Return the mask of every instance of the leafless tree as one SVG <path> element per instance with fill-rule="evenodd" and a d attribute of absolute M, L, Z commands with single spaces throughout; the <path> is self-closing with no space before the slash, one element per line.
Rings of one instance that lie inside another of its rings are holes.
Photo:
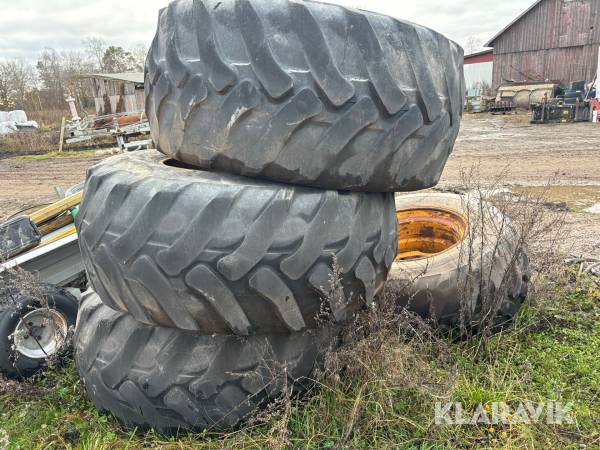
<path fill-rule="evenodd" d="M 475 82 L 472 87 L 476 89 L 481 91 L 483 95 L 488 95 L 488 96 L 493 94 L 490 83 L 486 81 L 482 80 L 482 81 Z"/>
<path fill-rule="evenodd" d="M 145 62 L 148 51 L 148 47 L 142 43 L 138 43 L 131 49 L 131 53 L 133 57 L 135 66 L 135 70 L 139 71 L 143 71 L 144 69 Z"/>
<path fill-rule="evenodd" d="M 109 46 L 103 39 L 96 37 L 88 37 L 82 41 L 82 49 L 61 52 L 51 48 L 43 48 L 35 67 L 19 60 L 0 61 L 0 108 L 7 109 L 21 108 L 41 110 L 46 109 L 57 110 L 66 108 L 65 98 L 70 95 L 75 96 L 83 108 L 93 103 L 93 95 L 80 75 L 102 72 L 115 72 L 143 71 L 147 50 L 143 44 L 137 44 L 131 50 L 118 46 Z"/>
<path fill-rule="evenodd" d="M 37 66 L 38 73 L 43 86 L 48 93 L 48 97 L 52 107 L 61 107 L 65 97 L 65 92 L 64 87 L 66 76 L 62 63 L 60 54 L 53 48 L 45 48 L 38 59 Z"/>
<path fill-rule="evenodd" d="M 30 65 L 21 60 L 6 60 L 0 62 L 0 107 L 8 109 L 17 108 L 24 108 L 26 96 L 35 83 L 36 77 L 34 68 Z"/>
<path fill-rule="evenodd" d="M 108 46 L 105 40 L 101 38 L 97 37 L 90 37 L 83 39 L 82 43 L 89 59 L 92 60 L 96 68 L 100 72 L 104 70 L 103 63 L 103 58 L 105 54 L 106 50 Z"/>
<path fill-rule="evenodd" d="M 81 105 L 85 105 L 93 103 L 93 97 L 81 76 L 96 72 L 97 68 L 94 61 L 90 59 L 81 51 L 69 51 L 61 53 L 61 62 L 65 78 L 64 83 L 66 94 L 76 97 L 79 101 Z"/>
<path fill-rule="evenodd" d="M 7 109 L 12 109 L 12 91 L 9 78 L 6 73 L 4 69 L 4 62 L 0 62 L 0 110 Z"/>
<path fill-rule="evenodd" d="M 64 102 L 67 95 L 84 96 L 90 95 L 81 85 L 82 81 L 77 76 L 92 73 L 96 70 L 95 63 L 91 60 L 81 51 L 69 51 L 60 53 L 55 50 L 47 47 L 42 53 L 37 64 L 37 69 L 49 103 L 47 107 L 57 108 L 61 109 L 67 106 Z"/>
<path fill-rule="evenodd" d="M 60 55 L 62 68 L 66 76 L 71 76 L 76 75 L 93 73 L 95 70 L 95 66 L 94 62 L 90 60 L 80 51 L 73 51 L 62 52 Z"/>
<path fill-rule="evenodd" d="M 467 54 L 471 54 L 476 52 L 481 49 L 482 45 L 482 40 L 474 36 L 469 36 L 466 41 L 465 44 L 465 53 Z"/>

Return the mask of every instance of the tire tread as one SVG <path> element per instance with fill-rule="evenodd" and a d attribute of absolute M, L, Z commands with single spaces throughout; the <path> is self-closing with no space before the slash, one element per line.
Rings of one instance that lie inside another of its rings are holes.
<path fill-rule="evenodd" d="M 259 4 L 253 0 L 224 0 L 213 7 L 212 0 L 193 0 L 193 23 L 189 25 L 188 2 L 181 0 L 170 4 L 160 16 L 158 30 L 147 60 L 146 97 L 153 138 L 159 150 L 182 161 L 205 168 L 321 188 L 384 192 L 424 189 L 436 184 L 457 137 L 462 113 L 462 49 L 431 30 L 376 14 L 335 5 L 273 0 Z M 442 135 L 430 135 L 431 145 L 419 151 L 427 156 L 416 157 L 414 149 L 422 139 L 419 132 L 444 114 L 450 115 Z M 401 140 L 381 148 L 379 143 L 396 134 L 404 120 L 414 121 L 412 107 L 417 107 L 421 114 L 419 125 L 408 128 Z M 179 51 L 183 41 L 197 40 L 198 63 Z M 350 164 L 350 173 L 339 170 L 340 165 L 356 157 L 361 162 L 375 159 L 376 169 L 360 164 Z M 335 41 L 344 39 L 344 50 L 341 58 L 334 50 Z M 215 32 L 217 22 L 229 29 L 231 36 Z M 391 162 L 403 160 L 400 172 L 390 170 Z M 436 52 L 437 58 L 426 58 L 424 45 Z M 443 72 L 443 82 L 435 81 L 431 71 Z M 400 70 L 393 68 L 399 57 L 406 61 Z M 353 53 L 352 64 L 346 63 L 347 53 Z M 231 46 L 234 38 L 239 40 L 239 45 Z M 293 47 L 284 55 L 285 45 Z"/>

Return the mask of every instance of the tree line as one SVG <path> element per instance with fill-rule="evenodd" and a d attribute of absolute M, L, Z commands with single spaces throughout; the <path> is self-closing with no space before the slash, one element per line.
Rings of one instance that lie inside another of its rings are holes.
<path fill-rule="evenodd" d="M 65 100 L 70 94 L 78 100 L 79 108 L 88 108 L 94 105 L 93 96 L 88 87 L 87 82 L 79 77 L 90 73 L 114 73 L 143 71 L 147 48 L 142 45 L 127 49 L 121 46 L 109 45 L 105 40 L 95 37 L 83 39 L 81 50 L 59 51 L 52 48 L 43 48 L 35 65 L 19 59 L 0 60 L 0 110 L 23 109 L 27 111 L 36 110 L 66 109 L 67 105 Z"/>

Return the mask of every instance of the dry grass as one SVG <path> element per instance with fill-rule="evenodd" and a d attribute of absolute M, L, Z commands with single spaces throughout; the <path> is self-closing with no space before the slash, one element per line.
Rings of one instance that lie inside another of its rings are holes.
<path fill-rule="evenodd" d="M 115 139 L 109 136 L 108 137 L 96 138 L 92 141 L 82 142 L 63 145 L 63 153 L 58 153 L 60 138 L 60 131 L 48 131 L 34 130 L 36 131 L 19 132 L 6 135 L 0 136 L 0 157 L 3 153 L 12 156 L 35 159 L 35 156 L 45 155 L 46 159 L 49 157 L 87 156 L 80 151 L 85 150 L 91 151 L 109 147 L 115 147 L 116 143 Z"/>
<path fill-rule="evenodd" d="M 50 131 L 34 130 L 32 131 L 22 131 L 0 136 L 0 153 L 21 154 L 37 153 L 54 151 L 58 150 L 60 138 L 60 131 Z"/>
<path fill-rule="evenodd" d="M 62 118 L 70 119 L 70 113 L 66 110 L 44 110 L 27 112 L 29 120 L 33 120 L 37 122 L 39 126 L 38 130 L 23 131 L 0 136 L 0 155 L 5 154 L 25 155 L 55 152 L 58 150 L 60 141 L 60 128 Z M 75 150 L 83 148 L 96 149 L 112 145 L 116 145 L 114 138 L 109 137 L 107 138 L 98 138 L 93 141 L 64 145 L 64 150 Z"/>
<path fill-rule="evenodd" d="M 63 110 L 53 110 L 31 111 L 27 111 L 28 119 L 36 121 L 42 130 L 49 131 L 60 131 L 60 127 L 63 116 L 64 117 L 69 120 L 71 116 L 68 108 Z"/>

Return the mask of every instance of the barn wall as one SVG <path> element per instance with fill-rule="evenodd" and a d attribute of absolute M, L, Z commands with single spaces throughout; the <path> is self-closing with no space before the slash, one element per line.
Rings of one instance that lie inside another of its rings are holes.
<path fill-rule="evenodd" d="M 565 83 L 577 80 L 592 81 L 595 74 L 598 57 L 598 46 L 600 42 L 600 0 L 544 0 L 508 29 L 494 41 L 494 69 L 493 84 L 496 89 L 505 79 L 520 81 L 530 79 L 543 80 L 548 79 Z"/>
<path fill-rule="evenodd" d="M 600 0 L 544 0 L 495 40 L 494 45 L 494 55 L 525 51 L 588 45 L 600 43 Z"/>
<path fill-rule="evenodd" d="M 599 47 L 598 65 L 596 74 L 598 75 L 595 85 L 596 87 L 596 99 L 600 99 L 600 49 Z"/>
<path fill-rule="evenodd" d="M 95 100 L 96 114 L 101 115 L 113 114 L 125 112 L 136 112 L 144 109 L 144 98 L 143 89 L 136 89 L 135 83 L 117 80 L 110 80 L 95 78 L 90 80 L 91 86 L 93 90 Z"/>
<path fill-rule="evenodd" d="M 502 54 L 495 56 L 493 79 L 493 84 L 496 89 L 504 80 L 522 81 L 531 80 L 548 80 L 560 82 L 566 84 L 578 80 L 584 80 L 591 82 L 596 74 L 598 58 L 598 45 L 584 46 Z"/>

